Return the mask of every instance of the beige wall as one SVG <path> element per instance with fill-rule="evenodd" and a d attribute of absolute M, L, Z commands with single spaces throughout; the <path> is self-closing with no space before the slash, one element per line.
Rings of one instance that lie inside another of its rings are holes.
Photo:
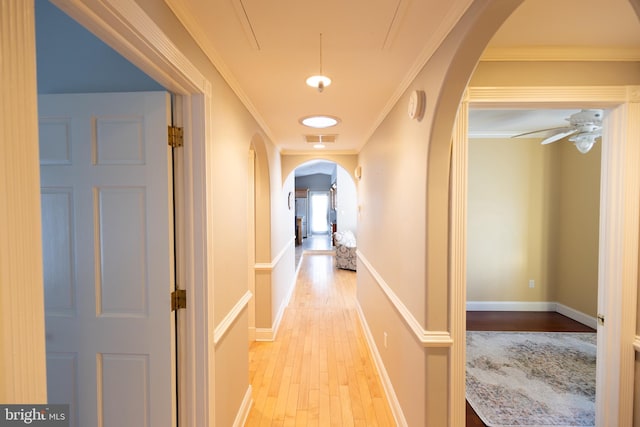
<path fill-rule="evenodd" d="M 551 252 L 549 263 L 555 291 L 555 301 L 593 317 L 597 317 L 597 302 L 598 284 L 600 184 L 601 144 L 597 143 L 587 155 L 580 154 L 571 144 L 556 144 L 559 152 L 559 163 L 555 166 L 559 169 L 551 186 L 557 185 L 559 193 L 557 204 L 559 212 L 555 218 L 557 227 L 552 233 L 550 246 L 557 249 L 556 253 Z"/>
<path fill-rule="evenodd" d="M 335 162 L 346 170 L 352 177 L 355 181 L 354 171 L 358 163 L 358 155 L 354 154 L 335 154 L 322 152 L 324 153 L 302 154 L 294 154 L 290 153 L 282 155 L 282 176 L 284 180 L 291 174 L 293 174 L 296 168 L 306 162 L 313 160 L 325 160 Z"/>
<path fill-rule="evenodd" d="M 538 139 L 476 139 L 469 142 L 468 234 L 467 299 L 475 301 L 557 302 L 595 318 L 597 303 L 599 210 L 601 143 L 597 143 L 588 154 L 580 154 L 570 142 L 563 141 L 547 146 L 541 146 Z M 529 288 L 529 280 L 535 280 L 535 288 Z"/>
<path fill-rule="evenodd" d="M 415 426 L 447 426 L 450 422 L 449 385 L 451 362 L 449 345 L 436 342 L 432 332 L 441 331 L 446 335 L 450 325 L 448 275 L 448 226 L 450 146 L 455 115 L 468 79 L 484 46 L 505 17 L 517 6 L 518 2 L 495 2 L 475 1 L 470 7 L 377 129 L 360 153 L 358 162 L 362 167 L 362 178 L 358 184 L 360 211 L 358 227 L 358 249 L 364 262 L 358 265 L 358 297 L 366 323 L 370 330 L 408 425 Z M 411 120 L 407 114 L 407 105 L 410 92 L 417 89 L 424 90 L 427 95 L 426 109 L 423 120 Z M 383 346 L 383 338 L 385 331 L 393 345 Z"/>
<path fill-rule="evenodd" d="M 208 283 L 213 296 L 213 316 L 216 327 L 226 318 L 249 289 L 249 234 L 247 222 L 249 205 L 249 180 L 253 175 L 248 158 L 251 147 L 256 151 L 255 169 L 265 172 L 255 186 L 255 192 L 263 191 L 265 205 L 256 205 L 256 224 L 266 219 L 255 243 L 256 254 L 262 256 L 255 261 L 269 264 L 277 254 L 285 248 L 287 239 L 293 238 L 293 215 L 287 217 L 286 190 L 293 185 L 283 186 L 280 176 L 280 154 L 245 107 L 164 2 L 155 0 L 138 0 L 139 4 L 212 84 L 212 105 L 209 123 L 213 144 L 207 166 L 212 176 L 208 192 L 209 208 L 213 214 L 213 251 L 208 267 L 213 269 L 213 283 Z M 248 315 L 244 310 L 215 348 L 215 394 L 215 425 L 232 425 L 249 385 L 248 372 Z M 267 270 L 267 275 L 256 280 L 256 295 L 259 288 L 271 294 L 272 288 L 279 289 L 292 284 L 294 256 L 292 252 L 287 252 L 276 274 Z M 256 323 L 258 319 L 259 306 L 278 304 L 268 297 L 266 302 L 256 301 Z M 277 291 L 275 297 L 281 299 L 282 291 Z M 292 224 L 288 231 L 286 224 Z"/>
<path fill-rule="evenodd" d="M 260 149 L 256 149 L 256 170 L 255 174 L 256 202 L 254 217 L 256 230 L 256 260 L 260 266 L 255 272 L 255 302 L 256 328 L 259 339 L 270 339 L 274 337 L 279 316 L 286 304 L 294 283 L 295 260 L 294 225 L 295 210 L 288 207 L 288 193 L 294 191 L 294 178 L 292 174 L 283 178 L 280 153 L 273 144 L 260 142 Z"/>
<path fill-rule="evenodd" d="M 549 280 L 548 263 L 550 210 L 556 185 L 551 185 L 551 152 L 554 147 L 540 145 L 538 140 L 473 139 L 469 141 L 467 277 L 467 300 L 472 301 L 553 301 L 553 287 Z M 535 280 L 535 288 L 529 288 L 529 280 Z"/>
<path fill-rule="evenodd" d="M 573 86 L 624 85 L 640 84 L 640 62 L 535 62 L 527 61 L 525 62 L 480 62 L 471 79 L 469 86 L 483 86 L 488 87 L 497 86 Z"/>

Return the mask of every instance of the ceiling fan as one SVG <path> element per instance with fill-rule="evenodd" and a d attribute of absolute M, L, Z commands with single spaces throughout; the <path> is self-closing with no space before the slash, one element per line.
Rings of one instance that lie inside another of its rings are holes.
<path fill-rule="evenodd" d="M 583 109 L 565 119 L 569 122 L 568 126 L 557 127 L 537 130 L 516 135 L 512 138 L 543 132 L 552 132 L 552 134 L 544 139 L 541 144 L 549 144 L 570 136 L 569 141 L 573 142 L 578 150 L 583 154 L 588 152 L 602 133 L 602 126 L 603 110 L 599 109 Z"/>

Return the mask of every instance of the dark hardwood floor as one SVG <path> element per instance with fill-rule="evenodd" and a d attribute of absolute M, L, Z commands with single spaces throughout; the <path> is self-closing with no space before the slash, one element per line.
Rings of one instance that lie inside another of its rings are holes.
<path fill-rule="evenodd" d="M 488 312 L 468 311 L 466 326 L 468 331 L 528 331 L 551 332 L 594 332 L 593 329 L 556 312 Z M 466 407 L 466 427 L 486 427 L 486 426 L 467 402 Z"/>

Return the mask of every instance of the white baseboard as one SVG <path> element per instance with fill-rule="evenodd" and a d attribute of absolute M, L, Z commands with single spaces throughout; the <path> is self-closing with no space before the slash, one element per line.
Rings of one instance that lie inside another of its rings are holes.
<path fill-rule="evenodd" d="M 390 379 L 387 372 L 378 349 L 359 302 L 356 302 L 356 307 L 365 336 L 369 347 L 372 353 L 374 363 L 376 367 L 384 389 L 391 410 L 397 426 L 402 427 L 408 427 L 408 425 Z"/>
<path fill-rule="evenodd" d="M 274 341 L 275 339 L 274 329 L 272 328 L 256 328 L 255 331 L 255 341 L 263 341 L 265 342 Z"/>
<path fill-rule="evenodd" d="M 289 304 L 296 286 L 300 265 L 298 265 L 293 278 L 286 295 L 279 309 L 273 324 L 272 328 L 255 328 L 255 341 L 274 341 L 276 338 L 283 315 L 284 315 L 284 311 Z"/>
<path fill-rule="evenodd" d="M 558 302 L 555 311 L 578 322 L 590 327 L 597 330 L 597 320 L 596 318 L 559 303 Z"/>
<path fill-rule="evenodd" d="M 468 301 L 466 305 L 467 311 L 556 311 L 556 303 L 550 302 L 530 302 L 508 301 Z"/>
<path fill-rule="evenodd" d="M 467 311 L 549 311 L 559 313 L 569 318 L 594 329 L 597 329 L 597 319 L 593 317 L 562 304 L 555 302 L 529 302 L 507 301 L 468 301 L 466 305 Z"/>
<path fill-rule="evenodd" d="M 253 404 L 252 393 L 252 387 L 253 386 L 249 385 L 242 402 L 233 424 L 233 427 L 243 427 L 247 421 L 250 410 Z"/>

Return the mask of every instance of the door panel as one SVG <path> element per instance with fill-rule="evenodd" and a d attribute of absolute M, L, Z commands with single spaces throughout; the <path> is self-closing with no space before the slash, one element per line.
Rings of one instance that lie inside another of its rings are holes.
<path fill-rule="evenodd" d="M 39 98 L 44 276 L 47 337 L 48 390 L 50 403 L 67 403 L 71 404 L 71 426 L 175 426 L 175 384 L 174 315 L 170 310 L 170 293 L 174 287 L 173 221 L 171 155 L 167 142 L 167 127 L 170 122 L 170 99 L 167 93 L 146 93 L 45 95 Z"/>

